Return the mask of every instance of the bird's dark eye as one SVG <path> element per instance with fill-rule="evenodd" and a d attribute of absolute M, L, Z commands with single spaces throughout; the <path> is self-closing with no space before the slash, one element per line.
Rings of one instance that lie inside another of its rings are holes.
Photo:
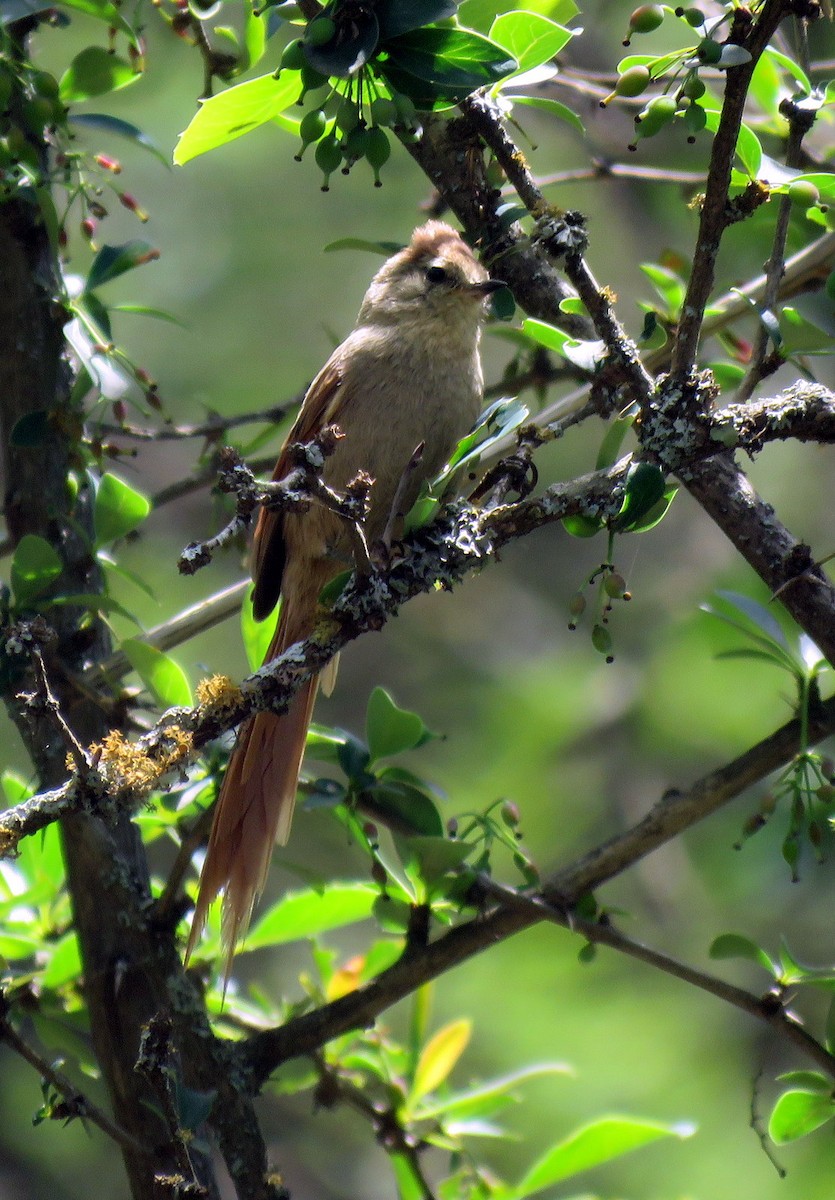
<path fill-rule="evenodd" d="M 442 266 L 430 266 L 426 271 L 426 279 L 431 283 L 436 284 L 448 281 L 448 273 Z"/>

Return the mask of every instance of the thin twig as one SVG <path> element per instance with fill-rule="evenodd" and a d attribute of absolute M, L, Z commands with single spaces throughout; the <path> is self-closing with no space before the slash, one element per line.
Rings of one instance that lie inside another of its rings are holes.
<path fill-rule="evenodd" d="M 671 372 L 675 380 L 683 381 L 693 370 L 703 329 L 704 313 L 714 284 L 716 263 L 723 234 L 731 219 L 728 207 L 728 199 L 733 161 L 751 77 L 759 59 L 777 27 L 791 9 L 790 0 L 766 0 L 752 24 L 749 10 L 736 10 L 729 40 L 742 46 L 751 56 L 750 61 L 726 70 L 726 84 L 719 122 L 712 143 L 710 161 L 701 209 L 699 228 L 693 254 L 693 264 L 671 359 Z"/>
<path fill-rule="evenodd" d="M 573 911 L 546 901 L 543 897 L 521 894 L 489 878 L 479 877 L 478 886 L 505 905 L 527 907 L 531 915 L 562 926 L 580 934 L 592 943 L 605 945 L 699 989 L 768 1024 L 784 1038 L 797 1046 L 830 1076 L 835 1077 L 835 1058 L 790 1015 L 771 992 L 764 996 L 754 994 L 631 939 L 609 923 L 584 920 Z"/>
<path fill-rule="evenodd" d="M 517 906 L 500 908 L 458 926 L 403 959 L 354 992 L 316 1010 L 290 1020 L 282 1027 L 253 1034 L 241 1048 L 242 1064 L 250 1073 L 255 1091 L 278 1065 L 290 1058 L 311 1053 L 339 1034 L 370 1025 L 381 1013 L 423 983 L 429 982 L 483 950 L 528 928 L 543 916 Z M 733 761 L 698 780 L 687 791 L 662 798 L 639 823 L 556 873 L 543 887 L 542 896 L 559 911 L 568 912 L 580 898 L 634 865 L 642 857 L 672 840 L 764 778 L 798 751 L 800 740 L 800 724 L 793 720 Z M 814 742 L 835 731 L 835 698 L 824 702 L 812 717 Z"/>
<path fill-rule="evenodd" d="M 5 1016 L 0 1021 L 0 1037 L 11 1049 L 28 1063 L 64 1097 L 67 1108 L 64 1116 L 88 1119 L 119 1145 L 133 1153 L 152 1156 L 153 1150 L 116 1124 L 69 1080 L 20 1036 Z"/>
<path fill-rule="evenodd" d="M 781 197 L 778 209 L 771 253 L 765 269 L 766 285 L 762 309 L 776 319 L 774 312 L 779 295 L 781 281 L 785 268 L 785 251 L 793 203 L 792 196 L 786 194 Z M 785 361 L 777 349 L 772 359 L 766 357 L 773 335 L 761 318 L 750 364 L 737 392 L 736 401 L 743 402 L 750 398 L 760 381 L 779 367 Z M 789 132 L 786 148 L 786 166 L 793 169 L 799 165 L 803 140 L 814 124 L 815 111 L 788 99 L 781 102 L 780 111 L 789 120 Z"/>
<path fill-rule="evenodd" d="M 226 416 L 214 413 L 202 422 L 177 425 L 166 423 L 154 428 L 125 424 L 104 423 L 95 426 L 96 432 L 110 436 L 119 436 L 133 440 L 153 442 L 202 438 L 212 441 L 220 440 L 229 430 L 247 424 L 278 424 L 301 403 L 304 396 L 302 391 L 298 396 L 284 403 L 267 408 Z"/>

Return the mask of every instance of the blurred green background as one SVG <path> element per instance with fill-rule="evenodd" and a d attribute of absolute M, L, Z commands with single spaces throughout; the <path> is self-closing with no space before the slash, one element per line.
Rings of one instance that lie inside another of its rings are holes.
<path fill-rule="evenodd" d="M 662 526 L 616 547 L 634 599 L 614 613 L 615 663 L 607 667 L 583 631 L 567 632 L 568 601 L 606 551 L 602 539 L 575 541 L 553 527 L 508 549 L 502 561 L 451 594 L 417 599 L 381 634 L 365 638 L 344 655 L 337 692 L 317 706 L 318 719 L 362 732 L 367 697 L 377 682 L 444 736 L 408 759 L 446 792 L 445 815 L 479 809 L 501 796 L 519 804 L 526 844 L 545 873 L 638 819 L 669 787 L 683 786 L 768 733 L 791 713 L 785 680 L 767 665 L 714 659 L 735 638 L 698 608 L 721 586 L 768 598 L 689 496 L 680 495 Z M 454 1076 L 461 1085 L 533 1061 L 566 1060 L 577 1075 L 533 1081 L 510 1118 L 519 1138 L 486 1151 L 498 1172 L 510 1178 L 560 1134 L 607 1110 L 697 1122 L 690 1141 L 663 1143 L 580 1181 L 588 1193 L 639 1200 L 831 1200 L 835 1159 L 832 1138 L 825 1131 L 779 1153 L 789 1177 L 781 1181 L 750 1128 L 752 1106 L 767 1115 L 777 1072 L 808 1065 L 747 1018 L 704 995 L 604 949 L 590 966 L 578 963 L 579 939 L 552 928 L 536 930 L 477 958 L 439 982 L 433 995 L 434 1023 L 472 1013 L 476 1033 Z M 377 259 L 359 252 L 323 253 L 324 244 L 345 236 L 404 241 L 421 218 L 430 187 L 404 153 L 396 152 L 376 191 L 365 163 L 322 195 L 314 162 L 294 163 L 295 143 L 278 129 L 266 128 L 175 171 L 118 140 L 82 135 L 90 147 L 121 158 L 124 184 L 151 214 L 146 228 L 114 203 L 101 234 L 110 244 L 145 236 L 162 251 L 160 259 L 111 286 L 113 299 L 165 308 L 185 327 L 126 316 L 117 319 L 116 336 L 156 380 L 168 412 L 178 422 L 274 405 L 298 393 L 349 329 Z M 780 855 L 783 812 L 739 853 L 732 847 L 758 798 L 749 795 L 604 889 L 599 899 L 627 910 L 625 931 L 704 969 L 712 937 L 726 930 L 742 931 L 776 951 L 782 935 L 802 961 L 833 961 L 833 862 L 803 864 L 801 883 L 793 885 Z M 5 1053 L 0 1094 L 0 1194 L 7 1200 L 124 1198 L 119 1158 L 96 1132 L 28 1123 L 41 1100 L 33 1072 Z M 553 202 L 588 214 L 594 274 L 618 294 L 620 315 L 634 334 L 643 320 L 636 301 L 652 295 L 637 266 L 669 250 L 688 259 L 697 221 L 681 189 L 599 181 L 551 189 Z M 272 1150 L 295 1200 L 388 1200 L 394 1180 L 365 1126 L 348 1112 L 312 1114 L 309 1093 L 288 1101 L 266 1095 L 260 1105 Z M 222 513 L 206 489 L 151 516 L 123 559 L 156 590 L 156 605 L 126 583 L 123 598 L 148 627 L 243 575 L 242 559 L 231 552 L 190 580 L 176 574 L 182 545 L 215 531 Z M 168 156 L 193 113 L 202 75 L 196 53 L 150 20 L 147 75 L 136 85 L 94 106 L 140 124 Z M 832 551 L 833 474 L 830 448 L 782 446 L 768 449 L 751 469 L 755 483 L 817 556 Z M 607 155 L 626 160 L 629 117 L 580 98 L 587 138 L 538 114 L 524 116 L 534 170 L 544 174 Z M 298 880 L 298 867 L 347 876 L 367 868 L 326 815 L 301 812 L 289 847 L 277 853 L 267 900 Z M 583 3 L 584 34 L 568 51 L 580 67 L 612 70 L 631 4 Z M 117 469 L 149 495 L 193 470 L 194 446 L 158 441 Z M 177 653 L 193 682 L 208 672 L 246 673 L 237 622 L 231 620 Z M 760 271 L 769 206 L 751 223 L 731 229 L 721 263 L 722 290 Z M 541 460 L 542 484 L 592 468 L 602 428 L 591 422 L 549 448 Z M 282 993 L 308 956 L 301 948 L 240 960 L 268 988 Z M 700 169 L 707 145 L 673 137 L 642 146 L 638 161 Z M 46 31 L 36 45 L 43 65 L 58 72 L 90 33 L 80 17 L 75 31 Z M 724 977 L 758 991 L 769 983 L 751 964 L 719 964 Z M 484 347 L 488 383 L 497 379 L 509 354 L 506 343 L 487 334 Z M 13 765 L 26 769 L 15 733 L 4 722 L 2 735 Z M 69 271 L 84 270 L 89 258 L 79 239 L 70 245 Z M 799 1001 L 800 1012 L 819 1023 L 826 999 Z M 346 955 L 363 946 L 364 928 L 340 941 Z M 384 1019 L 402 1029 L 405 1006 Z"/>

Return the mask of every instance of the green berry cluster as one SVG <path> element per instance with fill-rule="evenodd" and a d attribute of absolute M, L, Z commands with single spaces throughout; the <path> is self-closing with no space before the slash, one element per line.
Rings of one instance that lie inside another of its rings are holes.
<path fill-rule="evenodd" d="M 320 16 L 309 23 L 303 37 L 290 42 L 284 49 L 277 74 L 289 70 L 299 72 L 301 85 L 297 104 L 304 105 L 309 94 L 329 90 L 301 119 L 299 130 L 301 143 L 295 157 L 300 162 L 309 146 L 315 146 L 314 158 L 323 175 L 322 190 L 329 191 L 331 177 L 338 169 L 346 176 L 357 162 L 364 159 L 371 167 L 375 187 L 382 186 L 380 173 L 391 154 L 391 141 L 387 130 L 414 137 L 420 134 L 420 124 L 416 107 L 411 99 L 384 86 L 366 65 L 347 79 L 330 79 L 311 65 L 308 59 L 307 48 L 326 46 L 335 35 L 336 26 L 328 16 Z"/>

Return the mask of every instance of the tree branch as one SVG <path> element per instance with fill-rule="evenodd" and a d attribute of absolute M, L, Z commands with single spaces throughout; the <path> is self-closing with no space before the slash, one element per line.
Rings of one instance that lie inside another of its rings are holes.
<path fill-rule="evenodd" d="M 380 1013 L 421 986 L 484 950 L 532 925 L 543 916 L 517 906 L 501 907 L 458 926 L 423 948 L 417 948 L 364 986 L 319 1009 L 288 1021 L 284 1026 L 251 1035 L 239 1051 L 252 1088 L 257 1091 L 277 1066 L 293 1057 L 309 1054 L 340 1034 L 370 1025 Z M 638 823 L 554 874 L 545 884 L 541 894 L 544 902 L 563 912 L 570 912 L 580 899 L 711 814 L 783 764 L 800 748 L 800 724 L 793 720 L 731 762 L 696 781 L 688 791 L 669 793 Z M 822 704 L 811 717 L 810 737 L 816 741 L 835 731 L 835 697 Z"/>

